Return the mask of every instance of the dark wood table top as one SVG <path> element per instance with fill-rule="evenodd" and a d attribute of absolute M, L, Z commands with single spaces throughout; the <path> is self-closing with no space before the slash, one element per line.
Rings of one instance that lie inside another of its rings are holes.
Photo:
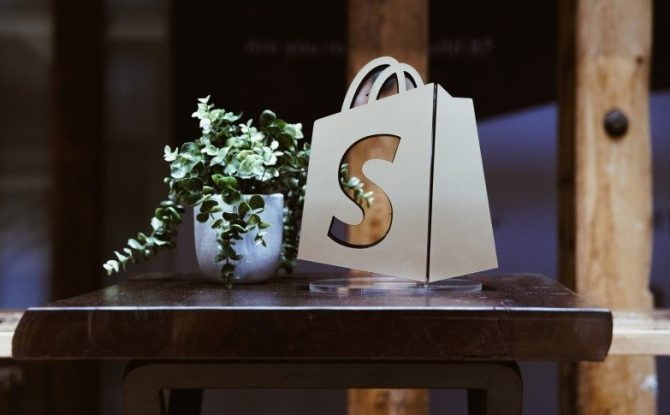
<path fill-rule="evenodd" d="M 308 290 L 308 282 L 319 276 L 283 277 L 269 284 L 236 287 L 231 290 L 212 283 L 153 276 L 140 276 L 98 291 L 27 310 L 17 328 L 13 342 L 13 355 L 21 359 L 175 359 L 367 361 L 542 360 L 602 360 L 606 356 L 612 337 L 612 316 L 609 310 L 591 306 L 552 279 L 533 275 L 468 276 L 484 285 L 481 292 L 459 293 L 421 290 L 413 293 L 396 292 L 385 294 L 342 294 L 313 293 Z"/>

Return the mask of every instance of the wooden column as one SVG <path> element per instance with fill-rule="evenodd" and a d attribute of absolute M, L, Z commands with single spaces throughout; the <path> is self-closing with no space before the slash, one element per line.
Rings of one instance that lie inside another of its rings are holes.
<path fill-rule="evenodd" d="M 103 112 L 104 14 L 104 2 L 100 0 L 56 0 L 51 3 L 53 24 L 53 132 L 51 145 L 52 157 L 51 238 L 51 299 L 60 299 L 98 289 L 102 274 L 99 250 L 102 220 L 101 209 Z M 58 362 L 46 364 L 33 363 L 25 365 L 27 383 L 23 391 L 23 409 L 25 414 L 93 414 L 98 412 L 99 380 L 99 364 L 92 362 Z"/>
<path fill-rule="evenodd" d="M 653 306 L 648 288 L 652 242 L 651 164 L 648 103 L 652 10 L 651 0 L 571 0 L 559 2 L 560 14 L 559 132 L 560 276 L 563 283 L 600 305 L 621 309 L 647 309 Z M 611 356 L 603 363 L 568 365 L 561 368 L 562 386 L 561 405 L 563 414 L 655 414 L 656 379 L 654 357 Z"/>
<path fill-rule="evenodd" d="M 364 1 L 348 0 L 348 80 L 352 79 L 360 68 L 373 58 L 388 55 L 411 65 L 426 79 L 428 63 L 428 0 L 370 0 Z M 349 390 L 348 414 L 353 415 L 417 415 L 426 414 L 428 410 L 428 395 L 426 390 L 401 390 L 367 389 L 365 390 Z M 365 213 L 372 216 L 373 220 L 366 221 L 369 226 L 350 232 L 349 239 L 353 241 L 381 236 L 387 228 L 386 220 L 389 216 L 388 205 L 378 203 Z M 392 154 L 393 148 L 384 146 L 382 141 L 369 145 L 361 144 L 357 152 L 350 157 L 349 162 L 351 174 L 361 177 L 362 173 L 360 169 L 364 161 L 374 157 L 387 158 L 386 154 Z M 366 190 L 380 191 L 376 186 L 366 186 Z"/>
<path fill-rule="evenodd" d="M 53 2 L 54 22 L 54 104 L 53 108 L 54 126 L 52 145 L 52 200 L 51 233 L 52 281 L 51 292 L 53 300 L 84 293 L 99 287 L 102 270 L 99 249 L 101 238 L 101 209 L 103 109 L 102 109 L 104 2 L 97 0 L 60 0 Z"/>
<path fill-rule="evenodd" d="M 368 0 L 364 1 L 348 0 L 348 61 L 347 66 L 349 82 L 354 77 L 360 68 L 374 58 L 387 55 L 394 57 L 401 62 L 411 64 L 426 80 L 428 64 L 428 0 Z M 375 197 L 379 202 L 366 212 L 366 216 L 371 216 L 372 220 L 366 220 L 365 226 L 351 227 L 348 237 L 351 242 L 367 243 L 370 239 L 375 240 L 383 236 L 388 228 L 390 217 L 390 205 L 382 202 L 382 197 Z M 381 139 L 364 141 L 358 145 L 357 151 L 352 153 L 348 161 L 351 175 L 362 177 L 362 163 L 372 158 L 391 159 L 395 148 L 393 141 Z M 380 194 L 381 189 L 372 183 L 366 183 L 365 191 L 370 190 Z"/>

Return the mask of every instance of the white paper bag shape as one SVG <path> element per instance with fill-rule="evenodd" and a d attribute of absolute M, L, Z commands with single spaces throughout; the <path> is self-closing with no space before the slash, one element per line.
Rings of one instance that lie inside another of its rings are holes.
<path fill-rule="evenodd" d="M 495 248 L 472 99 L 452 97 L 438 84 L 424 84 L 414 68 L 383 56 L 372 61 L 362 68 L 351 83 L 340 112 L 315 121 L 312 140 L 298 258 L 306 260 L 411 279 L 423 282 L 431 282 L 497 267 Z M 392 221 L 385 238 L 365 246 L 352 246 L 330 235 L 331 222 L 338 220 L 351 225 L 359 224 L 363 219 L 362 209 L 346 196 L 340 186 L 338 174 L 343 155 L 356 143 L 364 138 L 379 135 L 394 136 L 399 138 L 394 160 L 369 159 L 362 167 L 368 182 L 373 180 L 387 195 L 392 205 Z M 369 73 L 383 69 L 373 84 L 367 104 L 352 108 L 353 99 Z M 393 76 L 398 80 L 398 95 L 377 99 L 383 83 Z"/>

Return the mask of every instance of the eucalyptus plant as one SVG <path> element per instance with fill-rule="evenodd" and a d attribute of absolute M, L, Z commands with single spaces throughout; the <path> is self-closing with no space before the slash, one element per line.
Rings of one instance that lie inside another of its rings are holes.
<path fill-rule="evenodd" d="M 149 259 L 164 249 L 175 248 L 177 228 L 187 207 L 196 207 L 196 219 L 202 223 L 213 218 L 212 228 L 217 240 L 217 254 L 215 260 L 221 263 L 221 278 L 230 285 L 235 276 L 235 262 L 243 257 L 235 248 L 235 244 L 244 234 L 252 233 L 257 245 L 265 246 L 266 229 L 271 225 L 263 221 L 260 215 L 264 209 L 263 194 L 280 193 L 284 194 L 283 237 L 280 268 L 290 273 L 295 267 L 299 237 L 299 227 L 302 211 L 310 150 L 309 144 L 303 140 L 302 125 L 289 123 L 279 118 L 270 110 L 263 111 L 258 120 L 258 127 L 254 126 L 252 120 L 240 124 L 242 116 L 217 107 L 206 97 L 198 100 L 197 110 L 191 115 L 199 121 L 201 136 L 174 149 L 167 145 L 164 150 L 164 160 L 169 163 L 170 175 L 163 180 L 168 185 L 168 196 L 155 210 L 151 222 L 151 232 L 147 234 L 141 232 L 128 240 L 123 250 L 114 252 L 115 257 L 102 265 L 109 275 L 126 269 L 127 264 Z M 364 185 L 358 178 L 349 176 L 347 165 L 341 164 L 339 174 L 341 186 L 359 205 L 370 207 L 373 201 L 373 193 L 364 191 Z M 214 197 L 220 195 L 224 203 L 232 207 L 225 209 Z"/>

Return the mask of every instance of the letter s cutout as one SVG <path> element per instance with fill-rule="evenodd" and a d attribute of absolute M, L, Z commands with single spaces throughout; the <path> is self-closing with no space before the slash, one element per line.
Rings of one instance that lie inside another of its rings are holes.
<path fill-rule="evenodd" d="M 341 191 L 363 212 L 363 219 L 359 224 L 353 225 L 344 222 L 333 216 L 329 227 L 328 236 L 335 242 L 346 247 L 361 249 L 368 248 L 378 244 L 386 237 L 392 226 L 393 212 L 392 204 L 387 194 L 378 186 L 374 193 L 375 200 L 375 204 L 383 203 L 389 205 L 390 219 L 381 237 L 371 240 L 355 243 L 348 241 L 337 234 L 336 229 L 359 227 L 360 226 L 369 226 L 368 222 L 375 219 L 370 215 L 366 215 L 363 209 L 355 200 L 352 196 L 348 194 L 340 183 Z M 379 134 L 365 137 L 357 141 L 349 147 L 343 156 L 338 166 L 338 169 L 348 158 L 349 154 L 356 150 L 356 147 L 364 143 L 367 145 L 384 140 L 384 145 L 393 148 L 391 158 L 374 158 L 393 162 L 400 143 L 400 137 L 393 135 L 385 135 Z M 362 174 L 364 183 L 375 184 Z M 354 170 L 351 165 L 349 171 Z M 360 164 L 365 164 L 366 160 Z"/>

